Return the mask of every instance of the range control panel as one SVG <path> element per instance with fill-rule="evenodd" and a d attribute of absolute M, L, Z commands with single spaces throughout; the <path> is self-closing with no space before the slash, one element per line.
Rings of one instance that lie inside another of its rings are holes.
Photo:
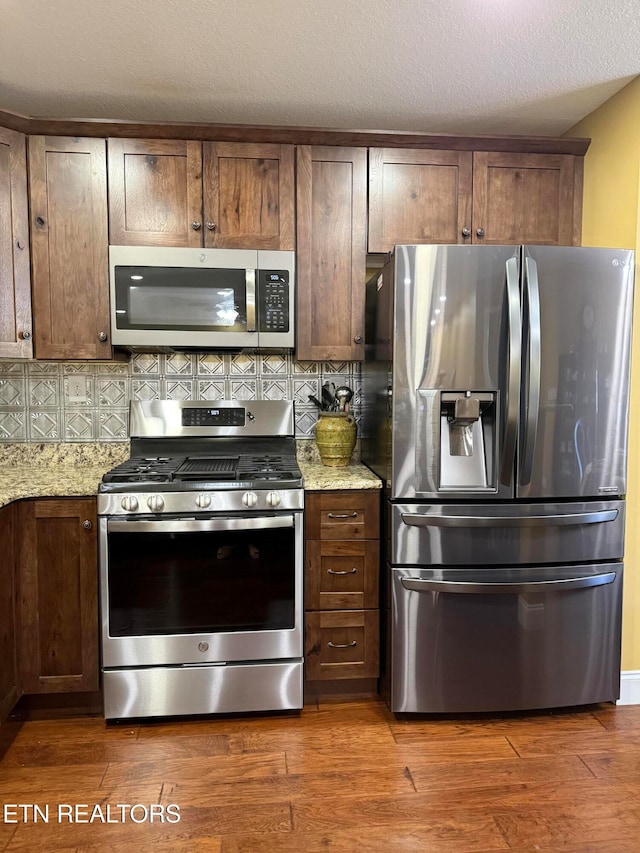
<path fill-rule="evenodd" d="M 289 304 L 289 271 L 259 270 L 258 281 L 258 303 L 259 331 L 276 332 L 288 332 L 290 327 Z"/>
<path fill-rule="evenodd" d="M 190 407 L 182 409 L 182 426 L 200 427 L 213 426 L 245 426 L 245 408 L 220 408 L 212 407 L 210 408 Z"/>

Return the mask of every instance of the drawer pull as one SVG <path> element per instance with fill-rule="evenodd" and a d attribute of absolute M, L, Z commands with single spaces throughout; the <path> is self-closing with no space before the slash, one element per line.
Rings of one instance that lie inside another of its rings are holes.
<path fill-rule="evenodd" d="M 329 512 L 327 517 L 334 519 L 341 519 L 356 518 L 359 513 L 355 512 L 344 514 L 336 514 Z"/>
<path fill-rule="evenodd" d="M 331 575 L 348 575 L 352 574 L 357 573 L 357 569 L 355 567 L 350 570 L 340 571 L 336 571 L 331 568 L 327 569 L 327 573 Z"/>
<path fill-rule="evenodd" d="M 357 641 L 351 641 L 350 643 L 342 644 L 336 644 L 330 641 L 326 644 L 329 648 L 342 649 L 351 648 L 357 645 Z"/>

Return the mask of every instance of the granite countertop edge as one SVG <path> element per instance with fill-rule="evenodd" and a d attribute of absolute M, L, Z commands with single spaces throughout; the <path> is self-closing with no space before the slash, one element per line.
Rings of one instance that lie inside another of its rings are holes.
<path fill-rule="evenodd" d="M 114 459 L 101 458 L 99 454 L 93 463 L 86 456 L 81 460 L 63 461 L 45 456 L 39 460 L 35 453 L 30 459 L 8 461 L 0 457 L 0 507 L 21 499 L 44 497 L 69 497 L 96 496 L 101 477 L 114 465 Z M 299 464 L 303 477 L 305 491 L 332 490 L 357 490 L 380 489 L 382 485 L 380 479 L 361 463 L 352 463 L 347 466 L 336 468 L 325 466 L 318 462 L 299 459 Z"/>

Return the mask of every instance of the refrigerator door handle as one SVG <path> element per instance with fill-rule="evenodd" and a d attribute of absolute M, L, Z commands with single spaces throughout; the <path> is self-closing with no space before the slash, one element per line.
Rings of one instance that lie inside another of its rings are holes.
<path fill-rule="evenodd" d="M 405 513 L 401 514 L 402 521 L 408 526 L 427 527 L 543 527 L 594 524 L 614 521 L 618 515 L 617 509 L 599 511 L 558 514 L 511 516 L 449 515 L 424 514 L 420 515 Z"/>
<path fill-rule="evenodd" d="M 510 582 L 469 582 L 442 580 L 429 580 L 402 578 L 401 583 L 405 589 L 418 592 L 444 592 L 478 594 L 518 594 L 528 592 L 532 593 L 559 592 L 599 586 L 612 583 L 616 577 L 615 571 L 600 574 L 571 578 L 552 580 L 509 583 Z"/>
<path fill-rule="evenodd" d="M 518 426 L 519 394 L 522 331 L 521 322 L 518 268 L 518 262 L 515 257 L 506 260 L 506 278 L 509 332 L 509 354 L 506 401 L 506 423 L 505 434 L 502 451 L 502 466 L 500 478 L 502 483 L 508 486 L 512 485 L 512 476 Z"/>
<path fill-rule="evenodd" d="M 522 456 L 521 485 L 528 485 L 531 481 L 536 438 L 538 427 L 541 374 L 541 331 L 539 286 L 536 262 L 528 256 L 524 261 L 525 291 L 527 296 L 529 320 L 528 339 L 528 383 L 526 403 L 526 423 L 524 447 Z"/>

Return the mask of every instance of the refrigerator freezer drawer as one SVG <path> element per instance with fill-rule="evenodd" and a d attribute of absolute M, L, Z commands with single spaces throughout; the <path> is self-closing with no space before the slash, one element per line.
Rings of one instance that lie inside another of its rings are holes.
<path fill-rule="evenodd" d="M 392 569 L 392 622 L 391 711 L 398 712 L 439 713 L 505 711 L 572 706 L 614 700 L 619 697 L 622 572 L 622 563 L 565 567 L 481 569 Z"/>
<path fill-rule="evenodd" d="M 623 559 L 625 506 L 624 500 L 554 504 L 433 505 L 421 504 L 395 504 L 391 506 L 392 526 L 391 561 L 393 565 L 444 565 L 453 566 L 476 565 L 517 565 L 574 563 Z"/>

